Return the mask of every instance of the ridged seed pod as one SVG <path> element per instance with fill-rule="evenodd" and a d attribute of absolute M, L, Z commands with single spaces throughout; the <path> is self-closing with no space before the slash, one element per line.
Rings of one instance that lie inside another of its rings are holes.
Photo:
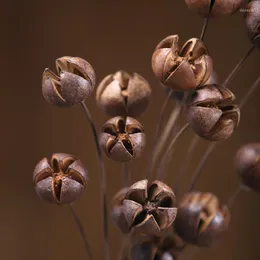
<path fill-rule="evenodd" d="M 146 80 L 135 72 L 132 76 L 126 72 L 121 70 L 104 78 L 97 88 L 96 96 L 96 100 L 101 109 L 111 116 L 126 116 L 137 117 L 141 115 L 146 109 L 149 103 L 150 98 L 151 94 L 151 88 Z"/>
<path fill-rule="evenodd" d="M 56 67 L 58 74 L 58 76 L 49 69 L 45 69 L 42 78 L 42 90 L 44 98 L 52 105 L 56 105 L 62 107 L 69 107 L 77 104 L 82 102 L 90 96 L 93 91 L 95 84 L 95 73 L 91 65 L 86 61 L 77 57 L 73 57 L 65 56 L 56 60 Z"/>
<path fill-rule="evenodd" d="M 187 120 L 194 131 L 201 137 L 208 140 L 213 141 L 221 141 L 226 139 L 230 137 L 239 124 L 240 116 L 240 110 L 237 105 L 232 104 L 235 98 L 233 94 L 230 90 L 219 85 L 206 85 L 199 88 L 195 91 L 187 105 Z"/>
<path fill-rule="evenodd" d="M 225 233 L 227 231 L 230 220 L 230 214 L 228 208 L 224 206 L 220 206 L 218 198 L 210 193 L 192 192 L 186 194 L 181 200 L 178 206 L 178 214 L 174 223 L 174 226 L 177 233 L 185 242 L 200 246 L 208 247 L 221 238 Z"/>
<path fill-rule="evenodd" d="M 185 43 L 180 50 L 179 43 L 179 35 L 171 35 L 162 40 L 157 46 L 153 54 L 152 59 L 152 68 L 155 75 L 159 80 L 163 84 L 177 91 L 183 91 L 193 89 L 199 86 L 204 84 L 209 78 L 211 74 L 213 69 L 213 65 L 211 57 L 209 56 L 206 48 L 202 41 L 196 38 L 192 38 Z"/>

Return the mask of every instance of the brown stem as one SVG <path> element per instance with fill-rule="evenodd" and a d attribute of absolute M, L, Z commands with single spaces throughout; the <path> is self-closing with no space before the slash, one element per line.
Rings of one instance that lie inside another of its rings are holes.
<path fill-rule="evenodd" d="M 156 146 L 153 150 L 152 158 L 151 160 L 150 173 L 149 177 L 151 178 L 156 165 L 157 160 L 168 138 L 171 133 L 173 128 L 176 123 L 179 116 L 181 112 L 181 106 L 179 101 L 176 101 L 176 105 L 173 110 L 162 133 L 162 134 L 159 138 L 158 137 L 159 141 Z"/>
<path fill-rule="evenodd" d="M 192 139 L 190 144 L 185 158 L 181 164 L 181 167 L 179 171 L 178 172 L 176 182 L 173 188 L 173 189 L 174 190 L 176 197 L 179 190 L 181 183 L 181 179 L 182 181 L 185 172 L 192 158 L 192 156 L 198 143 L 200 139 L 198 135 L 195 135 Z"/>
<path fill-rule="evenodd" d="M 73 205 L 71 204 L 69 204 L 70 211 L 74 219 L 76 225 L 83 241 L 86 253 L 87 253 L 87 259 L 92 260 L 93 258 L 93 257 L 90 246 L 87 239 L 83 226 L 79 218 L 74 210 Z"/>
<path fill-rule="evenodd" d="M 129 186 L 131 182 L 130 174 L 129 171 L 128 164 L 127 162 L 123 162 L 122 165 L 122 181 L 123 187 L 129 187 Z"/>
<path fill-rule="evenodd" d="M 231 72 L 224 82 L 223 85 L 225 87 L 227 86 L 236 74 L 242 67 L 244 63 L 251 54 L 255 48 L 255 47 L 253 44 L 250 48 L 237 64 L 233 70 Z"/>
<path fill-rule="evenodd" d="M 239 104 L 240 110 L 241 110 L 247 102 L 251 96 L 257 89 L 258 85 L 259 87 L 260 79 L 260 75 L 250 88 L 248 92 L 247 91 L 246 95 L 244 95 L 240 102 L 240 106 Z"/>
<path fill-rule="evenodd" d="M 173 92 L 173 90 L 171 89 L 168 94 L 165 100 L 161 109 L 160 113 L 156 126 L 155 134 L 154 135 L 152 147 L 146 170 L 146 178 L 149 179 L 150 179 L 152 172 L 152 162 L 154 158 L 153 159 L 154 155 L 153 152 L 155 149 L 160 130 L 161 130 L 162 124 L 164 118 L 164 114 L 167 106 L 168 106 L 170 100 L 171 100 Z"/>
<path fill-rule="evenodd" d="M 190 192 L 194 187 L 197 181 L 204 166 L 206 161 L 213 150 L 217 144 L 217 142 L 211 142 L 207 148 L 207 149 L 200 161 L 199 164 L 195 170 L 192 176 L 191 181 L 191 182 L 190 186 L 188 190 Z"/>
<path fill-rule="evenodd" d="M 165 152 L 160 164 L 157 170 L 157 174 L 156 175 L 158 180 L 162 179 L 164 176 L 165 171 L 161 171 L 162 168 L 166 163 L 170 154 L 172 149 L 173 149 L 174 145 L 180 136 L 188 129 L 189 125 L 188 123 L 182 127 L 171 141 L 168 147 L 167 148 L 166 152 Z"/>
<path fill-rule="evenodd" d="M 204 19 L 203 25 L 200 37 L 200 40 L 203 41 L 205 36 L 206 31 L 207 31 L 209 20 L 209 15 L 205 18 Z"/>
<path fill-rule="evenodd" d="M 236 189 L 235 191 L 231 196 L 228 201 L 227 206 L 230 210 L 234 204 L 234 202 L 235 202 L 237 198 L 240 194 L 242 191 L 241 185 L 239 185 Z"/>
<path fill-rule="evenodd" d="M 104 258 L 105 260 L 109 260 L 109 254 L 108 233 L 108 228 L 107 213 L 106 182 L 106 176 L 104 164 L 98 138 L 98 136 L 93 120 L 89 111 L 86 104 L 83 101 L 81 104 L 84 111 L 87 117 L 87 119 L 91 127 L 96 147 L 98 158 L 98 163 L 100 170 L 100 180 L 101 184 L 100 188 L 101 194 L 101 204 L 103 216 L 103 234 L 104 254 Z"/>

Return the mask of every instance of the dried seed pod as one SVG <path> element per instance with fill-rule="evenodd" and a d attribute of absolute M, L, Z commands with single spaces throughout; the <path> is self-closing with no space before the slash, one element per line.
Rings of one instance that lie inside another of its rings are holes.
<path fill-rule="evenodd" d="M 66 56 L 60 58 L 56 60 L 56 68 L 59 75 L 57 75 L 49 69 L 45 69 L 42 79 L 42 90 L 44 98 L 51 104 L 63 107 L 69 107 L 77 104 L 83 101 L 90 96 L 93 91 L 95 84 L 95 73 L 91 65 L 86 61 L 82 59 L 77 57 L 72 57 Z"/>
<path fill-rule="evenodd" d="M 129 117 L 125 118 L 121 117 L 114 117 L 106 122 L 102 129 L 102 132 L 100 138 L 100 145 L 108 157 L 116 161 L 124 162 L 140 157 L 144 149 L 146 141 L 146 137 L 141 123 L 133 118 Z"/>
<path fill-rule="evenodd" d="M 143 180 L 137 182 L 130 187 L 125 197 L 123 204 L 124 210 L 124 214 L 129 227 L 129 231 L 140 234 L 155 236 L 159 235 L 161 231 L 165 230 L 172 224 L 175 219 L 177 213 L 177 209 L 175 206 L 175 196 L 172 190 L 165 184 L 159 181 L 155 181 L 148 185 L 148 180 Z"/>
<path fill-rule="evenodd" d="M 125 198 L 125 196 L 128 190 L 128 188 L 122 188 L 114 197 L 112 203 L 112 211 L 111 213 L 112 219 L 116 225 L 121 231 L 123 233 L 127 233 L 129 232 L 129 228 L 123 212 L 123 202 Z"/>
<path fill-rule="evenodd" d="M 221 141 L 226 139 L 230 137 L 238 125 L 240 118 L 240 111 L 238 106 L 232 104 L 235 98 L 232 92 L 228 89 L 218 85 L 206 85 L 197 89 L 192 96 L 187 106 L 187 119 L 189 123 L 195 132 L 201 137 L 208 140 L 213 141 Z"/>
<path fill-rule="evenodd" d="M 221 238 L 225 233 L 227 231 L 230 220 L 230 214 L 228 208 L 225 206 L 220 206 L 218 198 L 210 193 L 192 192 L 186 194 L 181 200 L 178 207 L 178 214 L 175 221 L 174 226 L 176 231 L 183 240 L 188 243 L 195 244 L 195 245 L 208 247 Z"/>
<path fill-rule="evenodd" d="M 134 72 L 133 76 L 124 71 L 120 71 L 109 75 L 102 80 L 97 89 L 96 96 L 96 100 L 101 109 L 111 116 L 127 116 L 136 117 L 141 115 L 146 109 L 150 99 L 151 92 L 151 88 L 148 82 L 142 77 L 138 74 Z"/>
<path fill-rule="evenodd" d="M 52 203 L 59 204 L 67 204 L 73 202 L 81 196 L 86 187 L 88 175 L 87 169 L 83 166 L 82 162 L 72 155 L 61 153 L 57 153 L 52 155 L 51 159 L 44 158 L 37 164 L 33 174 L 33 179 L 36 191 L 40 198 Z"/>
<path fill-rule="evenodd" d="M 251 143 L 246 145 L 245 145 L 239 149 L 236 155 L 235 160 L 235 167 L 237 172 L 241 178 L 243 184 L 252 189 L 258 192 L 260 192 L 260 143 Z"/>
<path fill-rule="evenodd" d="M 245 10 L 246 10 L 245 15 L 245 24 L 248 36 L 252 43 L 256 45 L 255 46 L 259 48 L 260 46 L 260 1 L 251 1 L 251 2 L 247 4 Z"/>
<path fill-rule="evenodd" d="M 172 235 L 168 235 L 164 237 L 158 238 L 153 236 L 150 240 L 143 243 L 138 244 L 134 244 L 131 249 L 131 255 L 132 259 L 139 260 L 176 260 L 183 249 L 184 248 L 184 244 L 182 240 L 176 235 Z"/>
<path fill-rule="evenodd" d="M 215 17 L 231 15 L 238 11 L 242 4 L 243 4 L 243 0 L 185 0 L 186 3 L 188 7 L 201 15 L 205 17 L 207 17 L 210 10 L 210 17 Z"/>
<path fill-rule="evenodd" d="M 181 50 L 179 47 L 179 35 L 171 35 L 162 40 L 157 46 L 153 54 L 152 59 L 152 68 L 155 75 L 159 80 L 163 84 L 173 89 L 178 91 L 182 91 L 192 89 L 204 84 L 209 78 L 213 69 L 213 65 L 211 57 L 209 56 L 206 48 L 202 41 L 196 38 L 189 39 L 183 46 Z"/>

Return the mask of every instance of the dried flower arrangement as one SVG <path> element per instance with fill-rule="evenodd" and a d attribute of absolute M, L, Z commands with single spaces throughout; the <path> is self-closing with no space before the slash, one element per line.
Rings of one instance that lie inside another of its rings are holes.
<path fill-rule="evenodd" d="M 211 246 L 227 232 L 230 221 L 230 210 L 239 192 L 249 190 L 260 191 L 260 168 L 259 163 L 260 143 L 247 144 L 238 150 L 235 159 L 235 168 L 241 183 L 226 205 L 222 205 L 217 196 L 211 193 L 195 191 L 194 187 L 208 157 L 218 143 L 227 139 L 232 135 L 239 124 L 241 110 L 260 84 L 260 76 L 254 83 L 238 105 L 234 104 L 235 96 L 228 88 L 230 82 L 242 66 L 245 61 L 259 45 L 260 1 L 249 1 L 245 7 L 245 24 L 249 38 L 252 44 L 246 54 L 239 62 L 223 84 L 219 84 L 213 66 L 213 61 L 203 41 L 209 20 L 224 15 L 232 15 L 243 6 L 243 0 L 185 0 L 188 7 L 194 10 L 205 18 L 200 38 L 188 39 L 180 49 L 178 35 L 168 36 L 157 45 L 152 56 L 152 69 L 159 82 L 167 89 L 167 96 L 162 107 L 155 133 L 153 147 L 144 178 L 133 184 L 129 180 L 128 162 L 141 156 L 146 143 L 146 136 L 143 126 L 136 118 L 146 111 L 151 94 L 151 88 L 146 80 L 137 73 L 131 75 L 122 70 L 105 77 L 98 86 L 96 92 L 96 100 L 99 107 L 112 118 L 103 125 L 100 135 L 97 131 L 85 101 L 93 93 L 96 83 L 95 72 L 91 65 L 81 58 L 65 56 L 56 60 L 57 75 L 49 69 L 44 70 L 42 81 L 42 90 L 44 98 L 51 104 L 61 107 L 70 107 L 80 104 L 85 112 L 93 133 L 97 151 L 101 183 L 101 203 L 103 214 L 104 258 L 109 260 L 108 229 L 108 211 L 106 193 L 106 174 L 102 154 L 123 165 L 124 179 L 124 186 L 115 196 L 112 203 L 111 215 L 116 225 L 125 236 L 118 259 L 132 259 L 137 260 L 148 259 L 175 260 L 181 258 L 188 245 L 195 245 L 201 248 Z M 94 259 L 80 220 L 76 214 L 72 205 L 85 191 L 88 180 L 88 171 L 79 159 L 70 154 L 60 153 L 43 159 L 36 165 L 33 175 L 33 180 L 37 194 L 46 201 L 59 205 L 68 204 L 83 240 L 88 259 Z M 198 166 L 194 171 L 189 189 L 185 194 L 179 197 L 178 190 L 185 168 L 179 172 L 173 188 L 164 183 L 164 166 L 170 159 L 175 142 L 189 127 L 194 131 L 195 136 L 187 150 L 187 158 L 183 159 L 188 163 L 200 138 L 211 141 Z M 163 119 L 166 107 L 172 100 L 176 104 L 164 128 Z M 186 117 L 187 123 L 181 126 L 179 121 L 182 116 Z M 160 163 L 156 162 L 160 153 L 163 153 Z M 158 136 L 161 131 L 162 135 L 158 143 Z M 170 133 L 174 133 L 173 139 Z"/>

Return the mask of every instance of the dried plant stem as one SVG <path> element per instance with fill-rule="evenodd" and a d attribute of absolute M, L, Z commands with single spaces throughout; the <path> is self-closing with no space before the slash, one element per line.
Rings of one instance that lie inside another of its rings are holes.
<path fill-rule="evenodd" d="M 107 211 L 107 200 L 106 195 L 107 197 L 106 190 L 106 176 L 104 164 L 100 147 L 98 139 L 98 135 L 92 118 L 87 106 L 83 101 L 81 104 L 84 111 L 87 117 L 87 119 L 91 127 L 96 147 L 98 158 L 98 163 L 100 170 L 100 179 L 101 185 L 100 189 L 101 193 L 101 204 L 103 216 L 103 228 L 104 258 L 105 260 L 109 260 L 109 251 L 108 236 L 108 232 Z"/>
<path fill-rule="evenodd" d="M 128 163 L 127 162 L 123 162 L 122 165 L 122 181 L 123 187 L 129 187 L 129 186 L 131 182 L 130 174 L 128 166 Z"/>
<path fill-rule="evenodd" d="M 175 136 L 171 141 L 165 152 L 160 164 L 158 168 L 157 169 L 157 173 L 156 175 L 158 180 L 162 180 L 163 176 L 164 178 L 164 172 L 166 171 L 161 171 L 162 167 L 165 165 L 172 150 L 174 145 L 180 136 L 188 129 L 189 125 L 187 122 L 180 130 L 179 130 Z"/>
<path fill-rule="evenodd" d="M 255 47 L 253 44 L 250 48 L 237 64 L 226 79 L 223 84 L 224 87 L 226 87 L 230 82 L 236 74 L 242 67 L 244 63 L 247 59 L 252 53 L 255 48 Z"/>
<path fill-rule="evenodd" d="M 200 161 L 192 176 L 191 181 L 191 183 L 188 190 L 190 192 L 194 187 L 198 179 L 206 161 L 213 150 L 217 144 L 217 142 L 211 142 L 207 148 L 207 149 Z"/>
<path fill-rule="evenodd" d="M 150 157 L 148 161 L 146 172 L 146 178 L 149 179 L 150 179 L 152 172 L 152 168 L 153 152 L 155 149 L 156 145 L 160 130 L 161 129 L 164 117 L 164 115 L 166 108 L 168 105 L 170 100 L 171 100 L 173 92 L 173 90 L 171 89 L 168 94 L 165 100 L 161 109 L 160 113 L 156 126 L 155 134 L 154 135 L 152 147 Z"/>
<path fill-rule="evenodd" d="M 76 225 L 83 241 L 86 253 L 87 253 L 87 259 L 92 260 L 93 258 L 93 257 L 89 243 L 88 243 L 86 235 L 82 224 L 79 218 L 74 210 L 73 205 L 71 204 L 69 204 L 70 211 L 74 219 Z"/>
<path fill-rule="evenodd" d="M 131 245 L 131 241 L 130 241 L 132 234 L 132 233 L 127 234 L 129 235 L 125 235 L 124 239 L 123 237 L 123 242 L 122 242 L 120 250 L 118 255 L 117 260 L 131 260 L 130 253 L 130 252 L 129 246 Z"/>
<path fill-rule="evenodd" d="M 181 164 L 181 165 L 180 169 L 177 174 L 177 178 L 174 186 L 173 189 L 176 195 L 176 197 L 179 190 L 181 183 L 181 181 L 188 166 L 191 160 L 193 154 L 198 143 L 200 139 L 198 135 L 195 135 L 192 139 L 190 144 L 185 158 Z"/>
<path fill-rule="evenodd" d="M 230 210 L 234 204 L 234 202 L 235 202 L 237 198 L 243 190 L 240 184 L 236 189 L 235 191 L 231 196 L 228 201 L 227 206 Z"/>
<path fill-rule="evenodd" d="M 172 111 L 172 112 L 165 127 L 164 128 L 162 135 L 158 138 L 160 138 L 158 143 L 156 147 L 155 147 L 152 155 L 150 171 L 150 178 L 151 178 L 158 158 L 168 138 L 171 133 L 173 128 L 176 123 L 179 116 L 181 112 L 181 105 L 179 101 L 176 101 L 176 105 Z"/>
<path fill-rule="evenodd" d="M 245 94 L 241 100 L 239 105 L 240 109 L 242 109 L 252 95 L 257 89 L 258 85 L 259 87 L 260 79 L 260 75 L 250 88 L 248 92 Z"/>
<path fill-rule="evenodd" d="M 200 40 L 203 41 L 205 36 L 206 31 L 207 31 L 209 20 L 209 15 L 205 18 L 204 19 L 203 25 L 200 37 Z"/>

